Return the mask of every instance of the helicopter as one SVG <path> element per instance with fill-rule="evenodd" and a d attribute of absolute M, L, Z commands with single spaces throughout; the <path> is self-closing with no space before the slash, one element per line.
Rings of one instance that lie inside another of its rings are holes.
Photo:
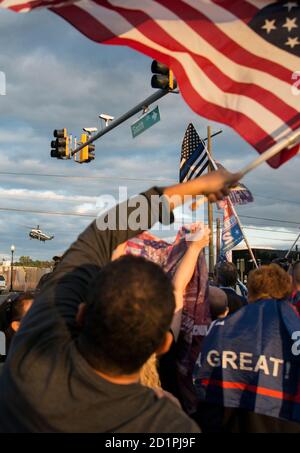
<path fill-rule="evenodd" d="M 40 241 L 44 242 L 48 240 L 52 240 L 54 237 L 54 235 L 47 235 L 47 234 L 42 232 L 38 224 L 37 227 L 38 228 L 32 228 L 29 234 L 30 239 L 36 239 Z"/>

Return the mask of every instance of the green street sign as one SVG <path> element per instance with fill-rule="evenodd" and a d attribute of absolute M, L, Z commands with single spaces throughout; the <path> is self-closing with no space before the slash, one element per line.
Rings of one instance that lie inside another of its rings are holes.
<path fill-rule="evenodd" d="M 146 114 L 141 118 L 133 124 L 131 125 L 132 137 L 134 138 L 136 137 L 151 127 L 155 124 L 160 121 L 160 114 L 158 106 L 156 108 Z"/>

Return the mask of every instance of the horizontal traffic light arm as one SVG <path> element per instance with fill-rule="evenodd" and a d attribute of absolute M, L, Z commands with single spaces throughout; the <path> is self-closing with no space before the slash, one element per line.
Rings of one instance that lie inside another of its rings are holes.
<path fill-rule="evenodd" d="M 105 128 L 94 135 L 85 143 L 80 145 L 73 150 L 71 154 L 72 156 L 80 151 L 84 147 L 91 144 L 101 137 L 132 117 L 138 113 L 145 110 L 145 107 L 147 107 L 168 94 L 170 92 L 167 90 L 157 90 L 154 94 L 150 96 L 127 112 L 120 117 L 112 121 L 109 126 L 105 127 Z"/>

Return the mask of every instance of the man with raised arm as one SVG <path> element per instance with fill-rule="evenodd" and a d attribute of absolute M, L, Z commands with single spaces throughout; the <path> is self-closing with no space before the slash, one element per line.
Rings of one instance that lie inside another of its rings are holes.
<path fill-rule="evenodd" d="M 13 341 L 8 358 L 0 378 L 0 432 L 170 432 L 199 433 L 197 425 L 175 404 L 167 398 L 159 398 L 154 391 L 139 384 L 139 372 L 146 360 L 155 352 L 159 354 L 166 352 L 172 339 L 169 331 L 175 307 L 173 288 L 170 281 L 159 267 L 141 258 L 126 256 L 110 263 L 112 252 L 118 245 L 141 232 L 142 228 L 132 228 L 137 204 L 144 228 L 149 228 L 158 221 L 173 222 L 172 210 L 184 200 L 185 196 L 207 195 L 212 202 L 228 194 L 229 187 L 238 181 L 239 175 L 221 170 L 185 183 L 163 189 L 153 188 L 117 206 L 92 223 L 70 247 L 49 279 L 45 282 Z M 110 218 L 115 220 L 114 228 L 109 223 L 107 228 L 101 228 Z"/>

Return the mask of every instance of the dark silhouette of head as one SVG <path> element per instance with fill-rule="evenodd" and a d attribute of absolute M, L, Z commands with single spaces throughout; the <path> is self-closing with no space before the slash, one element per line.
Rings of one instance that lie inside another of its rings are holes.
<path fill-rule="evenodd" d="M 243 308 L 244 304 L 242 299 L 236 292 L 229 288 L 223 288 L 224 293 L 227 295 L 228 303 L 229 314 L 232 314 L 239 310 L 239 309 Z"/>
<path fill-rule="evenodd" d="M 0 311 L 0 330 L 5 333 L 6 341 L 6 348 L 8 352 L 11 341 L 16 332 L 19 330 L 22 320 L 32 305 L 35 294 L 34 292 L 30 291 L 12 295 L 7 298 L 1 306 Z"/>
<path fill-rule="evenodd" d="M 212 320 L 214 321 L 218 319 L 226 317 L 228 314 L 228 301 L 225 292 L 217 287 L 213 286 L 209 286 L 209 300 L 210 312 Z"/>
<path fill-rule="evenodd" d="M 298 261 L 294 263 L 292 269 L 292 274 L 294 289 L 300 291 L 300 261 Z"/>
<path fill-rule="evenodd" d="M 230 287 L 235 288 L 238 278 L 238 273 L 236 267 L 233 263 L 227 262 L 221 262 L 216 265 L 215 270 L 215 276 L 216 282 L 218 286 Z"/>
<path fill-rule="evenodd" d="M 131 374 L 138 371 L 147 360 L 164 342 L 171 323 L 175 307 L 175 302 L 172 283 L 165 273 L 159 266 L 140 257 L 124 256 L 102 268 L 91 287 L 87 302 L 82 329 L 78 339 L 78 347 L 82 355 L 95 370 L 115 376 L 123 374 Z"/>

